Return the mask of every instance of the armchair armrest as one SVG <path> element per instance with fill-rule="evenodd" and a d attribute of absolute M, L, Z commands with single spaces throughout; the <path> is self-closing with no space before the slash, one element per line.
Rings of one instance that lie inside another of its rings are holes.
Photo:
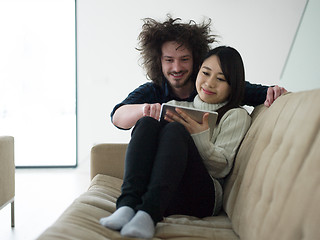
<path fill-rule="evenodd" d="M 127 144 L 109 144 L 105 143 L 103 144 L 99 144 L 91 148 L 91 152 L 90 167 L 90 175 L 92 180 L 96 174 L 103 174 L 115 177 L 122 179 L 124 170 L 124 163 L 125 155 L 127 147 Z"/>
<path fill-rule="evenodd" d="M 15 194 L 15 174 L 14 151 L 14 138 L 10 136 L 1 136 L 0 139 L 0 165 L 1 163 L 0 172 L 0 209 L 9 203 L 13 201 Z"/>

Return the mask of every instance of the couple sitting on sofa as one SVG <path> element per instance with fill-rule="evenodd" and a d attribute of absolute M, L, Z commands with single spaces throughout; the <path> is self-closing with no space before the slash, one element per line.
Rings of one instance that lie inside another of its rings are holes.
<path fill-rule="evenodd" d="M 223 180 L 231 170 L 237 150 L 250 125 L 251 120 L 246 111 L 240 107 L 245 92 L 245 103 L 256 105 L 263 103 L 266 96 L 265 105 L 269 106 L 279 96 L 287 90 L 278 87 L 270 88 L 266 94 L 268 88 L 260 85 L 253 85 L 245 82 L 244 67 L 240 54 L 234 48 L 222 46 L 209 51 L 205 57 L 200 54 L 195 54 L 201 52 L 191 43 L 196 42 L 198 47 L 203 43 L 202 50 L 208 48 L 208 42 L 213 42 L 214 38 L 207 34 L 189 34 L 199 28 L 207 29 L 209 25 L 178 24 L 177 20 L 169 19 L 160 31 L 155 21 L 147 18 L 144 30 L 140 35 L 142 47 L 142 54 L 145 58 L 145 68 L 155 70 L 149 64 L 153 61 L 148 61 L 147 57 L 154 45 L 150 41 L 149 33 L 153 32 L 154 40 L 163 35 L 164 29 L 173 34 L 175 38 L 170 37 L 159 45 L 161 52 L 159 68 L 160 77 L 158 78 L 148 70 L 148 75 L 155 82 L 142 85 L 127 97 L 122 103 L 117 105 L 112 113 L 112 121 L 119 128 L 128 129 L 135 125 L 126 155 L 124 178 L 120 196 L 117 201 L 117 209 L 112 215 L 101 219 L 99 223 L 108 228 L 121 231 L 121 235 L 131 237 L 149 238 L 153 236 L 156 223 L 162 220 L 164 216 L 175 214 L 182 214 L 203 217 L 215 215 L 221 210 L 223 191 Z M 191 107 L 209 111 L 217 111 L 219 115 L 215 128 L 210 130 L 208 122 L 208 114 L 204 114 L 201 124 L 196 122 L 180 109 L 176 109 L 180 116 L 175 115 L 171 111 L 166 113 L 165 121 L 158 121 L 160 110 L 160 104 L 169 100 L 178 105 Z M 190 36 L 195 36 L 189 39 L 182 35 L 178 38 L 175 34 L 181 29 Z M 196 76 L 195 70 L 202 59 L 204 60 Z"/>

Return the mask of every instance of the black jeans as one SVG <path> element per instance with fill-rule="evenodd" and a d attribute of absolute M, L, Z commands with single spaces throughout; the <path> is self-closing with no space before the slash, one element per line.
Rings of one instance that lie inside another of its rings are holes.
<path fill-rule="evenodd" d="M 137 211 L 142 210 L 150 214 L 155 224 L 163 219 L 164 216 L 175 214 L 182 214 L 200 217 L 211 216 L 213 212 L 214 202 L 214 187 L 213 182 L 193 141 L 192 137 L 182 124 L 176 122 L 170 123 L 166 123 L 160 122 L 150 117 L 143 117 L 137 123 L 133 130 L 131 138 L 126 154 L 124 180 L 122 187 L 122 193 L 117 201 L 117 208 L 124 206 L 129 206 Z"/>

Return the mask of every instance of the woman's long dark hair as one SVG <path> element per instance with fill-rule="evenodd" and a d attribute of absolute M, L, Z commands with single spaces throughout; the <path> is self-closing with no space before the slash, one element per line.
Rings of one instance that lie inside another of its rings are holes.
<path fill-rule="evenodd" d="M 204 60 L 214 55 L 215 55 L 219 58 L 220 64 L 221 69 L 227 81 L 231 88 L 231 92 L 226 105 L 221 108 L 217 110 L 218 114 L 218 123 L 222 116 L 230 109 L 239 107 L 242 101 L 244 96 L 245 84 L 245 76 L 244 65 L 241 56 L 237 50 L 231 47 L 227 46 L 220 46 L 209 51 Z"/>

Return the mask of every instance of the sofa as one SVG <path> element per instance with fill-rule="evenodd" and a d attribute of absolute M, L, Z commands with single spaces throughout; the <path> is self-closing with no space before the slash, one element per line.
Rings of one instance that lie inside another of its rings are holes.
<path fill-rule="evenodd" d="M 277 240 L 320 239 L 320 100 L 320 89 L 290 93 L 280 96 L 269 109 L 261 105 L 255 108 L 251 114 L 252 118 L 252 124 L 240 146 L 236 157 L 233 169 L 225 181 L 224 191 L 223 209 L 219 215 L 200 219 L 192 216 L 178 215 L 169 216 L 157 224 L 154 239 L 214 239 Z M 94 146 L 91 150 L 91 184 L 87 191 L 78 197 L 65 211 L 53 225 L 49 227 L 37 238 L 43 240 L 52 239 L 125 239 L 118 232 L 102 227 L 99 223 L 100 218 L 112 214 L 115 210 L 116 199 L 119 195 L 122 182 L 126 144 L 112 144 L 104 143 Z"/>

